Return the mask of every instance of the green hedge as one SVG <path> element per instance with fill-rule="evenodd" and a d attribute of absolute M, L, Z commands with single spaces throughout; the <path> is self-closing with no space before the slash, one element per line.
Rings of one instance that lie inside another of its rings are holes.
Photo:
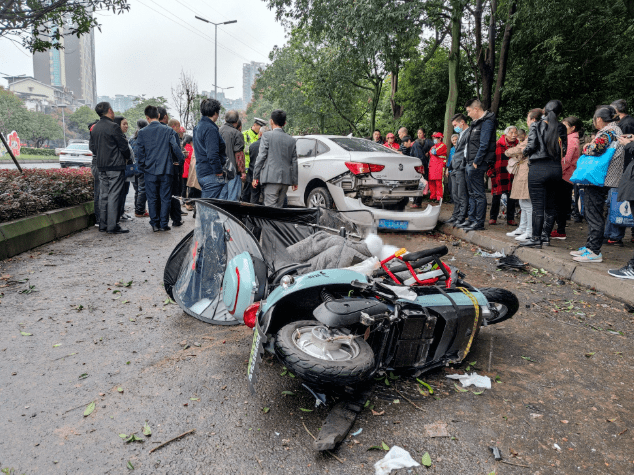
<path fill-rule="evenodd" d="M 52 148 L 40 148 L 22 147 L 20 150 L 21 154 L 29 155 L 48 156 L 56 156 L 55 154 L 55 150 Z"/>

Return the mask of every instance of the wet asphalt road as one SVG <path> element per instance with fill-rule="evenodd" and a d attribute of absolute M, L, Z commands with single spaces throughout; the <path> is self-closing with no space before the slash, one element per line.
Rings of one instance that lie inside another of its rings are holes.
<path fill-rule="evenodd" d="M 364 410 L 352 431 L 364 429 L 358 437 L 349 437 L 335 453 L 343 463 L 314 451 L 307 429 L 316 434 L 328 410 L 314 408 L 314 399 L 269 356 L 262 363 L 257 397 L 249 396 L 245 376 L 252 335 L 246 327 L 213 327 L 191 318 L 167 301 L 162 285 L 162 268 L 172 248 L 193 226 L 189 215 L 184 226 L 169 233 L 152 233 L 147 220 L 135 219 L 129 226 L 132 232 L 122 236 L 104 235 L 93 228 L 1 263 L 0 355 L 0 467 L 24 474 L 118 474 L 131 472 L 145 474 L 275 474 L 374 474 L 373 464 L 386 453 L 367 449 L 382 443 L 404 447 L 418 460 L 429 451 L 434 467 L 413 469 L 412 473 L 473 474 L 626 473 L 633 467 L 631 382 L 634 375 L 631 338 L 634 322 L 619 304 L 571 285 L 558 287 L 546 276 L 496 274 L 492 261 L 474 257 L 469 245 L 453 246 L 447 259 L 464 270 L 473 284 L 515 288 L 523 303 L 545 308 L 543 312 L 523 307 L 515 320 L 482 330 L 468 361 L 478 361 L 477 369 L 503 381 L 481 395 L 457 392 L 440 371 L 424 377 L 436 390 L 435 397 L 419 395 L 412 380 L 380 382 L 371 403 L 380 417 Z M 598 331 L 589 328 L 576 316 L 551 313 L 546 301 L 583 299 Z M 390 235 L 388 241 L 414 250 L 437 245 L 439 237 Z M 440 421 L 447 424 L 451 437 L 429 438 L 424 425 Z M 506 460 L 517 466 L 495 463 L 488 447 L 499 445 Z M 194 428 L 193 433 L 150 454 L 152 448 Z M 119 435 L 136 435 L 144 441 L 126 443 Z M 146 420 L 152 431 L 151 438 L 141 435 Z M 85 408 L 95 401 L 95 411 L 84 417 Z M 603 328 L 621 331 L 624 335 L 607 334 Z M 17 293 L 34 285 L 31 293 Z"/>

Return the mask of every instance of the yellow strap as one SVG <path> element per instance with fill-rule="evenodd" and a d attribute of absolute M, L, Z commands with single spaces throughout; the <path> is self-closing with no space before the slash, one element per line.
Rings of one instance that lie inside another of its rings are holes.
<path fill-rule="evenodd" d="M 469 352 L 474 339 L 479 321 L 480 311 L 480 307 L 478 303 L 476 298 L 466 288 L 460 287 L 459 288 L 466 296 L 470 298 L 474 306 L 475 312 L 475 316 L 474 323 L 471 335 L 468 343 L 466 347 L 462 356 L 462 360 L 466 357 Z"/>

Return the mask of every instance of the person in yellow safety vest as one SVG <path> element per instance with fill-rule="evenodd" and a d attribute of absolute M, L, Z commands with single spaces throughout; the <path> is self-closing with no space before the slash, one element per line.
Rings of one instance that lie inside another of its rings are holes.
<path fill-rule="evenodd" d="M 250 202 L 252 188 L 250 185 L 253 179 L 253 171 L 250 165 L 249 146 L 253 143 L 257 141 L 261 127 L 266 125 L 266 120 L 256 117 L 255 116 L 253 125 L 247 131 L 242 132 L 244 140 L 245 146 L 244 152 L 245 156 L 245 166 L 247 170 L 247 176 L 246 180 L 243 184 L 243 188 L 241 197 L 241 201 L 246 202 Z"/>

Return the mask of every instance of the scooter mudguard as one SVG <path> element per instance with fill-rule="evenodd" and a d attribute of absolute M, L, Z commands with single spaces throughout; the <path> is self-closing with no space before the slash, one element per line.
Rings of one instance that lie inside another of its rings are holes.
<path fill-rule="evenodd" d="M 254 298 L 258 285 L 251 255 L 246 251 L 232 258 L 227 265 L 223 282 L 223 301 L 227 310 L 232 316 L 238 320 L 243 320 L 245 310 L 254 302 Z"/>

